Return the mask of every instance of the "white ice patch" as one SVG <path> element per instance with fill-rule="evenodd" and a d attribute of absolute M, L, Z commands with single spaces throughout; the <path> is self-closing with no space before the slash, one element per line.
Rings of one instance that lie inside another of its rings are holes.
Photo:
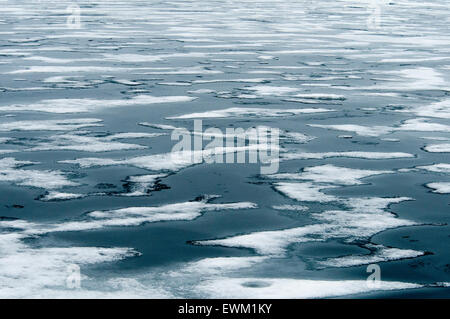
<path fill-rule="evenodd" d="M 427 187 L 434 190 L 433 191 L 434 193 L 445 194 L 450 194 L 450 182 L 433 182 L 435 183 L 430 183 L 426 184 Z"/>
<path fill-rule="evenodd" d="M 450 126 L 448 125 L 441 124 L 437 123 L 431 123 L 427 120 L 419 118 L 415 119 L 412 119 L 404 121 L 399 127 L 394 129 L 394 130 L 399 131 L 410 131 L 431 132 L 450 132 Z"/>
<path fill-rule="evenodd" d="M 0 298 L 45 298 L 49 296 L 45 291 L 56 293 L 55 297 L 63 295 L 69 295 L 73 292 L 67 290 L 67 281 L 69 274 L 68 267 L 75 265 L 82 267 L 89 265 L 107 262 L 114 262 L 137 254 L 134 250 L 127 248 L 78 247 L 31 248 L 21 241 L 28 236 L 22 233 L 7 233 L 0 234 Z M 9 227 L 8 223 L 2 223 L 0 227 Z M 22 226 L 34 226 L 26 223 Z M 83 276 L 83 280 L 88 280 L 87 276 Z"/>
<path fill-rule="evenodd" d="M 450 144 L 434 144 L 432 145 L 428 145 L 424 147 L 424 150 L 428 152 L 435 153 L 445 153 L 450 152 Z"/>
<path fill-rule="evenodd" d="M 165 221 L 187 221 L 195 219 L 200 216 L 205 212 L 210 211 L 253 209 L 258 207 L 255 203 L 247 202 L 226 203 L 220 204 L 209 203 L 207 198 L 201 201 L 184 202 L 159 206 L 145 207 L 130 207 L 112 210 L 102 211 L 94 211 L 84 215 L 82 220 L 76 221 L 70 221 L 54 224 L 45 224 L 29 223 L 20 220 L 6 221 L 0 221 L 0 226 L 23 229 L 23 233 L 16 233 L 26 236 L 42 235 L 55 232 L 84 231 L 111 227 L 118 227 L 137 226 L 146 223 L 151 223 Z"/>
<path fill-rule="evenodd" d="M 324 189 L 334 188 L 336 186 L 322 185 L 316 185 L 312 183 L 306 183 L 275 183 L 274 188 L 281 193 L 290 198 L 294 199 L 298 201 L 317 202 L 330 202 L 338 200 L 335 196 L 325 194 L 320 191 Z"/>
<path fill-rule="evenodd" d="M 393 173 L 393 171 L 388 171 L 386 170 L 382 171 L 370 170 L 354 169 L 336 166 L 330 164 L 304 168 L 301 173 L 284 173 L 269 175 L 265 177 L 275 179 L 300 180 L 307 180 L 319 183 L 328 183 L 340 185 L 357 185 L 364 184 L 359 180 L 366 177 L 377 175 Z"/>
<path fill-rule="evenodd" d="M 272 206 L 272 208 L 278 210 L 295 211 L 304 211 L 309 210 L 309 207 L 300 205 L 275 205 L 277 206 Z"/>
<path fill-rule="evenodd" d="M 398 71 L 385 71 L 379 72 L 380 74 L 393 76 L 393 78 L 388 80 L 389 83 L 385 84 L 384 83 L 375 85 L 372 87 L 365 87 L 364 89 L 378 90 L 399 91 L 429 90 L 448 90 L 448 84 L 441 73 L 431 68 L 425 67 L 420 67 L 413 69 L 405 69 Z"/>
<path fill-rule="evenodd" d="M 450 164 L 440 163 L 439 164 L 435 164 L 426 166 L 419 166 L 415 168 L 426 170 L 432 172 L 442 173 L 446 173 L 450 174 Z"/>
<path fill-rule="evenodd" d="M 198 132 L 194 131 L 189 133 L 196 135 L 200 135 L 204 137 L 217 138 L 221 138 L 225 139 L 233 137 L 245 140 L 252 141 L 258 141 L 258 134 L 264 134 L 273 130 L 273 128 L 266 126 L 257 126 L 256 128 L 252 128 L 252 130 L 248 130 L 242 133 L 237 131 L 232 134 L 214 133 L 202 132 Z M 279 135 L 280 139 L 288 143 L 299 143 L 301 144 L 306 143 L 316 138 L 317 137 L 309 136 L 299 132 L 295 132 L 285 131 L 280 130 Z M 157 129 L 166 130 L 171 130 L 184 129 L 184 128 L 172 126 L 173 125 L 154 124 L 146 122 L 143 122 L 138 124 L 140 125 Z"/>
<path fill-rule="evenodd" d="M 220 147 L 207 149 L 200 151 L 182 151 L 134 157 L 126 159 L 90 158 L 83 158 L 72 160 L 59 161 L 59 163 L 76 164 L 84 168 L 99 166 L 127 165 L 154 171 L 162 171 L 166 170 L 171 171 L 177 171 L 193 165 L 200 164 L 194 161 L 195 158 L 202 158 L 205 160 L 210 160 L 217 156 L 221 156 L 228 153 L 231 153 L 274 149 L 274 146 L 272 146 L 259 144 L 240 147 Z"/>
<path fill-rule="evenodd" d="M 65 150 L 91 152 L 103 152 L 123 150 L 144 149 L 148 147 L 140 145 L 113 141 L 114 139 L 127 138 L 126 132 L 125 135 L 113 135 L 105 137 L 88 136 L 84 135 L 69 134 L 49 136 L 48 141 L 38 143 L 38 145 L 28 149 L 28 151 L 54 151 Z M 132 132 L 129 137 L 137 138 Z M 137 137 L 143 137 L 140 133 Z"/>
<path fill-rule="evenodd" d="M 332 125 L 310 124 L 307 126 L 336 130 L 349 132 L 353 132 L 361 136 L 367 136 L 374 137 L 390 133 L 392 132 L 392 128 L 384 126 L 376 126 L 370 127 L 359 125 L 352 124 Z"/>
<path fill-rule="evenodd" d="M 217 91 L 210 89 L 198 89 L 196 90 L 192 90 L 187 92 L 187 93 L 192 94 L 205 94 L 214 93 Z"/>
<path fill-rule="evenodd" d="M 217 70 L 210 70 L 210 69 L 199 66 L 195 66 L 193 67 L 184 67 L 174 68 L 170 67 L 152 68 L 147 68 L 152 70 L 151 71 L 142 73 L 142 74 L 147 75 L 201 75 L 216 74 L 220 74 L 224 72 Z"/>
<path fill-rule="evenodd" d="M 249 87 L 245 89 L 248 90 L 255 91 L 255 95 L 256 94 L 260 96 L 284 96 L 294 92 L 296 92 L 300 90 L 297 88 L 286 87 L 280 86 L 252 86 L 254 87 Z"/>
<path fill-rule="evenodd" d="M 119 133 L 113 134 L 105 137 L 103 138 L 107 140 L 124 139 L 131 139 L 146 138 L 150 138 L 162 136 L 167 134 L 161 133 L 155 133 L 135 132 L 125 132 L 123 133 Z"/>
<path fill-rule="evenodd" d="M 323 100 L 337 100 L 342 101 L 346 99 L 346 97 L 342 95 L 334 94 L 325 94 L 313 93 L 309 93 L 307 94 L 295 94 L 294 97 L 306 99 Z"/>
<path fill-rule="evenodd" d="M 82 194 L 70 193 L 65 193 L 61 192 L 51 191 L 44 195 L 39 198 L 39 200 L 44 201 L 62 201 L 66 200 L 77 199 L 85 197 L 87 195 Z"/>
<path fill-rule="evenodd" d="M 387 229 L 417 225 L 415 222 L 398 218 L 393 214 L 385 210 L 389 205 L 411 199 L 402 197 L 398 198 L 373 198 L 351 198 L 340 201 L 351 209 L 348 211 L 328 211 L 312 214 L 311 217 L 322 223 L 308 225 L 300 227 L 281 230 L 255 232 L 253 233 L 220 239 L 200 241 L 195 241 L 194 244 L 203 245 L 215 245 L 228 247 L 245 248 L 253 249 L 258 253 L 262 255 L 277 256 L 284 256 L 288 246 L 295 243 L 316 242 L 321 242 L 332 239 L 344 239 L 348 243 L 353 243 L 363 240 L 367 240 L 372 236 Z M 324 197 L 318 196 L 319 200 Z"/>
<path fill-rule="evenodd" d="M 375 152 L 353 151 L 349 151 L 345 152 L 334 152 L 314 153 L 298 152 L 282 153 L 282 160 L 308 159 L 323 159 L 335 157 L 346 157 L 353 158 L 372 159 L 376 160 L 387 159 L 412 158 L 415 156 L 412 154 L 400 152 Z"/>
<path fill-rule="evenodd" d="M 195 288 L 205 294 L 210 298 L 265 299 L 271 298 L 278 299 L 294 299 L 317 298 L 334 297 L 378 291 L 410 289 L 423 287 L 418 284 L 400 282 L 380 281 L 380 285 L 376 287 L 369 286 L 365 280 L 341 280 L 337 281 L 311 280 L 280 278 L 220 278 L 204 281 Z"/>
<path fill-rule="evenodd" d="M 198 261 L 189 263 L 183 268 L 183 272 L 189 272 L 201 274 L 203 275 L 208 274 L 222 274 L 227 271 L 232 271 L 251 267 L 258 263 L 260 263 L 268 259 L 267 257 L 261 256 L 256 256 L 252 257 L 227 257 L 205 258 Z"/>
<path fill-rule="evenodd" d="M 292 109 L 276 109 L 254 108 L 241 108 L 235 107 L 226 109 L 196 113 L 187 114 L 173 117 L 169 117 L 168 119 L 182 119 L 205 118 L 224 118 L 247 117 L 281 117 L 298 115 L 303 114 L 310 114 L 328 112 L 335 111 L 330 109 L 316 108 Z"/>
<path fill-rule="evenodd" d="M 155 174 L 151 175 L 147 175 L 131 176 L 126 180 L 128 186 L 128 192 L 120 195 L 124 196 L 144 196 L 148 195 L 148 192 L 154 189 L 157 183 L 160 179 L 169 176 L 166 174 Z"/>
<path fill-rule="evenodd" d="M 269 78 L 235 78 L 233 79 L 221 79 L 201 80 L 195 80 L 191 82 L 194 84 L 200 84 L 221 83 L 262 83 L 275 79 Z"/>
<path fill-rule="evenodd" d="M 436 123 L 431 123 L 424 119 L 418 118 L 404 121 L 401 125 L 393 127 L 385 126 L 365 126 L 353 124 L 331 125 L 312 124 L 308 124 L 308 126 L 342 131 L 353 132 L 361 136 L 376 137 L 382 135 L 388 134 L 397 131 L 409 131 L 432 132 L 450 132 L 450 126 L 442 124 Z"/>
<path fill-rule="evenodd" d="M 0 111 L 35 111 L 53 113 L 58 113 L 62 114 L 67 113 L 74 113 L 93 112 L 105 109 L 118 107 L 167 103 L 175 103 L 188 102 L 196 99 L 195 97 L 181 96 L 164 96 L 158 97 L 147 95 L 140 95 L 129 99 L 113 100 L 87 99 L 57 99 L 43 100 L 37 103 L 23 104 L 0 106 Z"/>
<path fill-rule="evenodd" d="M 50 131 L 68 131 L 75 130 L 80 128 L 89 127 L 95 127 L 104 126 L 99 123 L 103 121 L 99 119 L 81 118 L 83 119 L 52 120 L 38 120 L 20 121 L 16 121 L 5 123 L 0 123 L 0 130 L 5 132 L 10 131 L 39 131 L 43 130 Z"/>
<path fill-rule="evenodd" d="M 449 99 L 442 101 L 433 103 L 428 105 L 418 107 L 411 109 L 411 111 L 419 116 L 430 117 L 444 119 L 450 119 L 450 99 Z"/>
<path fill-rule="evenodd" d="M 142 122 L 138 124 L 140 125 L 157 129 L 166 130 L 174 130 L 179 128 L 171 125 L 157 124 L 155 124 L 146 122 Z"/>
<path fill-rule="evenodd" d="M 67 179 L 64 173 L 56 170 L 36 170 L 20 169 L 20 167 L 27 165 L 36 164 L 36 163 L 25 161 L 18 161 L 13 158 L 2 158 L 0 161 L 0 182 L 7 182 L 22 186 L 28 186 L 49 189 L 56 189 L 71 186 L 77 186 L 78 184 Z"/>
<path fill-rule="evenodd" d="M 21 69 L 13 71 L 8 72 L 5 74 L 14 74 L 37 73 L 65 73 L 69 74 L 76 73 L 97 73 L 101 74 L 107 72 L 122 72 L 126 73 L 128 71 L 132 71 L 132 68 L 109 67 L 89 66 L 61 66 L 53 65 L 51 66 L 31 66 L 26 69 Z"/>
<path fill-rule="evenodd" d="M 403 249 L 387 247 L 380 245 L 369 244 L 364 246 L 371 250 L 371 253 L 366 255 L 352 255 L 334 258 L 330 258 L 323 261 L 319 262 L 320 265 L 327 267 L 350 267 L 363 265 L 370 264 L 374 264 L 382 262 L 406 259 L 411 258 L 422 256 L 425 254 L 423 251 L 419 251 L 408 249 Z"/>

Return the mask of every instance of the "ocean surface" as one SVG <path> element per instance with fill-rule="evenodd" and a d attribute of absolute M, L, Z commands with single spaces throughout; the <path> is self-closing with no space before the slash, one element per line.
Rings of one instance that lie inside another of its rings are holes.
<path fill-rule="evenodd" d="M 112 1 L 1 1 L 0 10 L 0 298 L 15 298 L 437 298 L 450 298 L 450 22 L 448 0 L 402 1 L 284 1 L 278 0 Z M 204 129 L 268 127 L 280 129 L 278 172 L 261 174 L 261 163 L 192 163 L 181 154 L 173 158 L 171 133 L 178 127 L 193 131 L 194 119 L 202 119 Z"/>

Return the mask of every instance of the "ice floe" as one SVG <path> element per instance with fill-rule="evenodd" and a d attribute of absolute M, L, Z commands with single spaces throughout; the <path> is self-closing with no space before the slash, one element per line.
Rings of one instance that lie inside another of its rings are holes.
<path fill-rule="evenodd" d="M 182 119 L 205 118 L 222 118 L 245 117 L 281 117 L 298 115 L 303 114 L 310 114 L 328 112 L 334 111 L 330 109 L 316 108 L 290 109 L 277 109 L 255 108 L 241 108 L 235 107 L 226 109 L 210 111 L 199 113 L 194 113 L 171 117 L 167 119 Z"/>
<path fill-rule="evenodd" d="M 76 130 L 80 128 L 91 127 L 95 127 L 104 126 L 101 124 L 102 120 L 93 118 L 82 118 L 80 119 L 54 120 L 39 120 L 19 121 L 15 121 L 4 123 L 0 123 L 0 131 L 6 132 L 9 131 L 38 131 L 42 130 L 47 131 L 67 131 Z"/>
<path fill-rule="evenodd" d="M 325 185 L 316 185 L 312 183 L 304 182 L 306 183 L 293 183 L 281 182 L 279 183 L 274 183 L 274 188 L 278 191 L 284 194 L 289 197 L 298 201 L 319 202 L 328 202 L 335 201 L 338 199 L 334 196 L 325 194 L 320 191 L 324 189 L 335 188 L 335 186 Z"/>
<path fill-rule="evenodd" d="M 159 190 L 163 188 L 167 188 L 168 187 L 159 183 L 160 179 L 169 176 L 166 174 L 154 174 L 150 175 L 131 176 L 127 178 L 125 186 L 128 192 L 119 195 L 126 196 L 146 196 L 150 192 Z"/>
<path fill-rule="evenodd" d="M 368 244 L 363 247 L 370 250 L 370 254 L 362 255 L 351 255 L 340 257 L 333 258 L 329 258 L 325 260 L 319 262 L 320 265 L 328 267 L 350 267 L 369 264 L 374 264 L 382 262 L 405 259 L 418 257 L 425 255 L 425 252 L 409 249 L 403 249 L 388 247 L 381 245 Z"/>
<path fill-rule="evenodd" d="M 312 218 L 320 222 L 300 227 L 280 230 L 262 231 L 220 239 L 197 241 L 192 242 L 198 245 L 215 245 L 228 247 L 245 248 L 253 249 L 258 253 L 262 255 L 277 256 L 283 256 L 286 252 L 287 247 L 294 243 L 316 242 L 320 242 L 332 239 L 342 239 L 349 243 L 361 242 L 363 240 L 369 240 L 373 235 L 391 228 L 418 225 L 414 221 L 398 218 L 392 213 L 385 210 L 389 205 L 411 199 L 402 197 L 396 198 L 373 198 L 350 198 L 341 202 L 351 209 L 347 211 L 334 210 L 311 214 Z M 337 198 L 326 198 L 318 193 L 317 187 L 314 191 L 314 201 L 326 201 L 337 200 Z M 297 195 L 298 188 L 294 188 L 294 195 Z M 311 185 L 304 186 L 306 190 Z"/>
<path fill-rule="evenodd" d="M 435 183 L 430 183 L 426 184 L 427 187 L 434 190 L 432 191 L 435 193 L 446 194 L 450 194 L 450 182 L 433 182 Z"/>
<path fill-rule="evenodd" d="M 219 196 L 207 196 L 195 201 L 185 202 L 155 206 L 131 207 L 101 211 L 93 211 L 83 215 L 81 219 L 52 224 L 50 223 L 46 224 L 30 223 L 20 220 L 4 221 L 0 221 L 0 227 L 16 228 L 23 231 L 14 233 L 23 237 L 30 236 L 36 236 L 56 232 L 82 231 L 99 229 L 107 227 L 118 227 L 137 226 L 146 223 L 150 223 L 168 221 L 187 221 L 195 219 L 202 215 L 204 212 L 213 211 L 251 209 L 257 208 L 256 203 L 247 202 L 223 203 L 210 203 L 210 201 Z"/>
<path fill-rule="evenodd" d="M 202 274 L 220 274 L 226 271 L 237 270 L 245 268 L 251 267 L 256 264 L 264 261 L 268 259 L 267 257 L 263 256 L 254 256 L 252 257 L 225 257 L 205 258 L 198 261 L 189 263 L 183 268 L 183 272 L 190 272 Z"/>
<path fill-rule="evenodd" d="M 29 235 L 19 232 L 3 231 L 0 235 L 1 242 L 0 247 L 1 256 L 0 261 L 0 294 L 1 298 L 40 298 L 49 297 L 48 292 L 55 297 L 69 295 L 67 287 L 67 279 L 70 274 L 69 267 L 83 267 L 94 264 L 117 261 L 129 257 L 136 256 L 137 252 L 130 248 L 112 247 L 114 248 L 94 247 L 52 247 L 34 248 L 23 242 Z M 0 222 L 0 228 L 17 227 L 19 229 L 38 225 L 19 221 Z M 88 279 L 85 275 L 83 279 Z"/>
<path fill-rule="evenodd" d="M 378 136 L 398 131 L 409 131 L 432 132 L 450 132 L 450 126 L 438 123 L 431 123 L 427 120 L 420 118 L 415 119 L 405 120 L 401 125 L 395 126 L 365 126 L 354 124 L 331 125 L 311 124 L 307 126 L 329 129 L 342 131 L 353 132 L 361 136 L 377 137 Z"/>
<path fill-rule="evenodd" d="M 354 169 L 327 164 L 325 165 L 304 168 L 301 173 L 282 173 L 264 176 L 264 177 L 275 179 L 298 180 L 307 180 L 319 183 L 328 183 L 340 185 L 358 185 L 363 183 L 359 179 L 376 175 L 393 173 L 393 171 L 383 170 L 370 170 Z"/>
<path fill-rule="evenodd" d="M 349 151 L 345 152 L 322 152 L 324 153 L 293 152 L 281 153 L 281 160 L 310 159 L 323 159 L 337 157 L 345 157 L 353 158 L 372 159 L 377 160 L 386 159 L 409 158 L 415 157 L 413 154 L 401 152 L 375 152 L 353 151 Z"/>
<path fill-rule="evenodd" d="M 0 182 L 7 182 L 22 186 L 26 186 L 49 189 L 57 189 L 59 188 L 78 185 L 78 184 L 68 179 L 65 173 L 57 170 L 41 170 L 21 169 L 21 167 L 38 163 L 26 161 L 19 161 L 13 158 L 2 158 L 0 161 Z"/>
<path fill-rule="evenodd" d="M 231 298 L 244 299 L 248 298 L 263 299 L 271 298 L 280 299 L 290 299 L 319 298 L 345 296 L 354 294 L 367 293 L 375 291 L 410 289 L 423 287 L 419 284 L 389 281 L 381 281 L 379 286 L 369 286 L 365 280 L 339 280 L 334 281 L 322 280 L 312 280 L 285 278 L 231 278 L 227 277 L 216 279 L 208 280 L 200 284 L 196 288 L 211 298 Z"/>
<path fill-rule="evenodd" d="M 300 205 L 274 205 L 276 206 L 272 206 L 272 208 L 278 210 L 295 211 L 305 211 L 309 209 L 309 207 Z"/>
<path fill-rule="evenodd" d="M 418 166 L 415 168 L 426 170 L 431 172 L 444 173 L 450 173 L 450 164 L 440 163 L 438 164 L 436 164 L 424 166 Z"/>
<path fill-rule="evenodd" d="M 44 195 L 40 196 L 38 199 L 42 201 L 62 201 L 66 200 L 77 199 L 85 197 L 87 195 L 81 194 L 72 193 L 68 193 L 53 191 L 49 191 L 51 192 L 48 192 Z"/>
<path fill-rule="evenodd" d="M 428 145 L 424 147 L 424 150 L 431 153 L 445 153 L 450 152 L 450 144 L 435 144 L 431 145 Z"/>
<path fill-rule="evenodd" d="M 93 112 L 105 109 L 118 107 L 153 104 L 190 102 L 195 99 L 195 97 L 181 96 L 162 96 L 158 97 L 147 95 L 140 95 L 127 99 L 113 100 L 91 99 L 87 98 L 83 99 L 55 99 L 43 100 L 37 103 L 5 105 L 0 106 L 0 111 L 35 111 L 53 113 L 74 113 Z"/>
<path fill-rule="evenodd" d="M 68 160 L 58 161 L 61 163 L 72 164 L 76 164 L 83 168 L 118 165 L 124 165 L 133 166 L 153 171 L 171 171 L 175 172 L 188 167 L 205 162 L 211 162 L 217 158 L 217 156 L 222 156 L 226 154 L 241 152 L 249 152 L 279 149 L 274 145 L 262 144 L 253 144 L 248 146 L 222 147 L 208 148 L 204 150 L 196 151 L 176 151 L 165 153 L 143 156 L 139 156 L 126 159 L 92 158 L 81 158 L 73 160 Z M 196 161 L 197 157 L 203 160 L 201 161 Z"/>
<path fill-rule="evenodd" d="M 384 134 L 390 133 L 393 129 L 391 127 L 381 126 L 377 126 L 369 127 L 360 125 L 352 124 L 332 125 L 312 124 L 308 124 L 308 126 L 315 127 L 342 131 L 353 132 L 359 135 L 364 136 L 378 136 Z"/>
<path fill-rule="evenodd" d="M 113 135 L 105 137 L 90 136 L 84 135 L 72 134 L 54 135 L 49 137 L 45 140 L 30 148 L 26 151 L 52 151 L 65 150 L 91 152 L 102 152 L 122 150 L 143 149 L 147 148 L 146 146 L 135 144 L 113 141 L 114 139 L 131 137 L 129 138 L 144 137 L 140 134 L 134 136 L 132 132 L 131 135 L 126 134 L 124 135 Z"/>
<path fill-rule="evenodd" d="M 448 99 L 443 101 L 432 103 L 427 105 L 414 108 L 413 107 L 410 111 L 418 115 L 418 116 L 429 117 L 444 119 L 450 119 L 450 99 Z"/>

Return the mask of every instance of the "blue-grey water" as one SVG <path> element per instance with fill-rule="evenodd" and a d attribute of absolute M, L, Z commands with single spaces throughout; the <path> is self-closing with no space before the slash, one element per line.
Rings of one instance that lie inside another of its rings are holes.
<path fill-rule="evenodd" d="M 93 1 L 0 1 L 0 298 L 310 298 L 450 297 L 450 196 L 450 14 L 447 0 L 362 1 L 202 0 L 180 1 Z M 279 171 L 261 175 L 261 164 L 191 163 L 171 157 L 173 128 L 193 129 L 195 117 L 203 119 L 203 128 L 248 128 L 263 126 L 280 129 Z"/>

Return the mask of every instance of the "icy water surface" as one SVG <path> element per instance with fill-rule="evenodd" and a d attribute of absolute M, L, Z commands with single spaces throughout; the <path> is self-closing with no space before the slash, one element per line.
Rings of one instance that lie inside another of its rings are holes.
<path fill-rule="evenodd" d="M 346 297 L 449 297 L 450 267 L 450 196 L 450 20 L 448 0 L 408 1 L 204 1 L 0 1 L 0 230 L 0 297 L 291 298 Z M 173 127 L 193 128 L 194 118 L 202 118 L 204 128 L 218 128 L 267 126 L 280 129 L 280 169 L 273 174 L 260 174 L 259 164 L 195 164 L 171 158 Z M 367 285 L 367 265 L 379 265 L 381 283 Z M 77 12 L 74 3 L 80 7 L 80 29 L 69 16 Z M 81 273 L 81 287 L 73 286 L 77 268 Z"/>

